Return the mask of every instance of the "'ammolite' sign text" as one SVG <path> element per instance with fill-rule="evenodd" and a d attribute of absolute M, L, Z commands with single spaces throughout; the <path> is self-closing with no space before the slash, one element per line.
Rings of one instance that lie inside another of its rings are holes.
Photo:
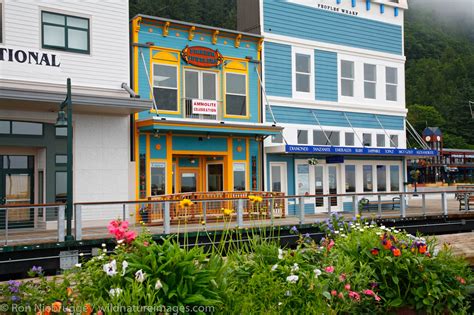
<path fill-rule="evenodd" d="M 195 114 L 211 115 L 216 116 L 217 114 L 217 101 L 211 100 L 201 100 L 193 99 L 192 102 L 192 113 Z"/>
<path fill-rule="evenodd" d="M 37 51 L 19 49 L 5 48 L 0 48 L 0 61 L 5 62 L 9 62 L 23 64 L 30 64 L 42 66 L 60 67 L 60 63 L 59 58 L 56 54 L 50 54 Z"/>

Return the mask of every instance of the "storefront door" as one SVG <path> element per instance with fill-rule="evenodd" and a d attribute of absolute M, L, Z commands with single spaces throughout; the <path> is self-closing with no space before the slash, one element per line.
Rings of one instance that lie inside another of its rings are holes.
<path fill-rule="evenodd" d="M 224 182 L 223 177 L 224 167 L 222 163 L 218 163 L 220 164 L 208 164 L 207 167 L 207 183 L 208 187 L 207 188 L 209 192 L 216 191 L 223 191 L 224 189 Z"/>
<path fill-rule="evenodd" d="M 178 192 L 180 193 L 197 192 L 198 190 L 198 171 L 196 170 L 180 170 L 179 174 L 180 180 L 180 188 Z"/>
<path fill-rule="evenodd" d="M 275 192 L 282 192 L 286 194 L 287 194 L 287 183 L 286 176 L 287 174 L 286 163 L 278 162 L 271 162 L 270 165 L 270 191 Z"/>
<path fill-rule="evenodd" d="M 339 192 L 338 187 L 340 175 L 340 167 L 337 165 L 314 165 L 314 195 L 321 195 L 336 194 Z M 331 197 L 327 198 L 319 197 L 315 197 L 315 204 L 316 212 L 323 212 L 327 211 L 328 207 L 328 203 L 330 202 L 332 210 L 337 210 L 339 206 L 340 202 L 339 197 Z"/>

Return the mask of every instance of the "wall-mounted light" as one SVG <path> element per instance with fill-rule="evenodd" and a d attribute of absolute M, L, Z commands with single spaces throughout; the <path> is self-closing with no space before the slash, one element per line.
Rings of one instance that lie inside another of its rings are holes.
<path fill-rule="evenodd" d="M 160 138 L 159 130 L 157 129 L 156 128 L 153 132 L 153 137 L 156 138 Z"/>
<path fill-rule="evenodd" d="M 210 133 L 207 133 L 207 140 L 210 140 L 211 138 Z"/>
<path fill-rule="evenodd" d="M 195 164 L 196 162 L 194 158 L 191 158 L 190 161 L 191 164 Z"/>

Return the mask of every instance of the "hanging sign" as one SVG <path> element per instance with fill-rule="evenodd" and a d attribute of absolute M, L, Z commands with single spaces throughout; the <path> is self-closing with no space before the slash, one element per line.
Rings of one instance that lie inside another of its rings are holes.
<path fill-rule="evenodd" d="M 213 50 L 207 47 L 199 46 L 193 46 L 191 47 L 187 46 L 181 51 L 181 56 L 184 61 L 189 64 L 199 67 L 207 68 L 216 67 L 222 64 L 223 60 L 223 56 L 217 49 Z"/>
<path fill-rule="evenodd" d="M 195 114 L 200 114 L 217 116 L 217 110 L 218 104 L 217 106 L 217 101 L 213 100 L 203 100 L 193 99 L 192 102 L 192 113 Z"/>
<path fill-rule="evenodd" d="M 332 146 L 334 147 L 326 146 L 313 146 L 291 145 L 285 145 L 285 153 L 308 153 L 333 154 L 376 155 L 399 156 L 438 156 L 438 150 L 430 150 L 408 149 L 400 149 L 392 148 L 394 149 L 374 148 L 344 147 Z"/>

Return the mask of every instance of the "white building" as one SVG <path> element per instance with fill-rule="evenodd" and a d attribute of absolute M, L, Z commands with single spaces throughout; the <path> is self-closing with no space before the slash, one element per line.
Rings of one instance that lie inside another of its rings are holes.
<path fill-rule="evenodd" d="M 123 82 L 129 86 L 129 26 L 128 1 L 63 1 L 59 0 L 29 1 L 0 0 L 0 201 L 8 203 L 51 203 L 64 200 L 66 192 L 66 130 L 54 128 L 60 104 L 66 97 L 66 79 L 72 78 L 74 202 L 127 200 L 134 199 L 135 187 L 135 166 L 130 131 L 131 114 L 149 109 L 152 102 L 132 97 L 122 86 Z M 9 220 L 10 225 L 26 226 L 33 221 L 32 212 L 25 209 L 10 213 Z"/>

